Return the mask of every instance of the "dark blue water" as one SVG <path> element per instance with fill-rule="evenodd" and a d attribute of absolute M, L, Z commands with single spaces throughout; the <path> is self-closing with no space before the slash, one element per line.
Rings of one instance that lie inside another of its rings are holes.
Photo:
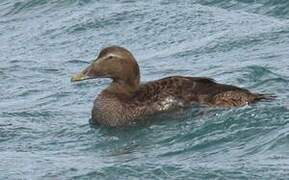
<path fill-rule="evenodd" d="M 289 1 L 269 0 L 254 1 L 250 0 L 215 0 L 175 1 L 171 0 L 139 1 L 129 0 L 125 1 L 55 0 L 0 0 L 0 179 L 210 179 L 287 179 L 289 175 L 289 53 Z M 70 76 L 83 68 L 96 56 L 101 48 L 110 45 L 119 45 L 130 49 L 135 55 L 141 67 L 142 81 L 148 81 L 171 75 L 208 76 L 220 82 L 237 85 L 258 92 L 275 94 L 279 97 L 274 102 L 263 102 L 250 106 L 229 109 L 213 108 L 193 109 L 191 115 L 183 119 L 165 119 L 132 128 L 118 129 L 90 126 L 89 121 L 92 104 L 96 96 L 111 81 L 107 80 L 92 80 L 74 84 L 70 82 Z"/>

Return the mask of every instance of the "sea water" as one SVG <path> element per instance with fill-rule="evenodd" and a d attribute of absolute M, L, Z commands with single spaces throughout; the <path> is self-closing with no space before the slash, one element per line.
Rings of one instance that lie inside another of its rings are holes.
<path fill-rule="evenodd" d="M 84 0 L 0 0 L 0 179 L 234 179 L 288 179 L 289 175 L 289 80 L 289 1 L 269 0 L 185 0 L 181 1 L 165 0 L 106 0 L 102 1 Z M 221 82 L 247 88 L 254 92 L 275 94 L 277 99 L 270 102 L 260 102 L 256 104 L 238 108 L 194 108 L 188 117 L 181 119 L 164 119 L 152 122 L 146 125 L 127 128 L 110 128 L 98 126 L 92 126 L 89 122 L 92 105 L 97 94 L 109 84 L 110 80 L 102 79 L 71 83 L 70 77 L 88 65 L 99 53 L 100 49 L 110 45 L 118 45 L 128 48 L 135 56 L 140 66 L 142 81 L 149 81 L 172 75 L 179 75 L 209 77 Z"/>

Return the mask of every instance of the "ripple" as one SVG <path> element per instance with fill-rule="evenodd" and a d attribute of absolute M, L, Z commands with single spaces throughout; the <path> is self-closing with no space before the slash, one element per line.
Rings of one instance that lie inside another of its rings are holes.
<path fill-rule="evenodd" d="M 18 1 L 6 0 L 0 3 L 0 40 L 0 65 L 0 154 L 0 179 L 140 179 L 188 179 L 188 177 L 198 179 L 271 179 L 276 176 L 285 179 L 289 176 L 288 141 L 289 105 L 288 80 L 289 69 L 287 63 L 289 58 L 288 47 L 288 1 L 267 0 L 259 1 L 190 0 L 178 1 L 136 1 L 132 0 L 118 1 L 65 0 L 55 1 L 26 0 Z M 193 107 L 190 112 L 181 117 L 176 114 L 166 114 L 128 128 L 108 128 L 103 126 L 90 124 L 91 109 L 96 95 L 109 84 L 111 80 L 93 80 L 76 83 L 70 83 L 70 75 L 91 63 L 83 59 L 94 59 L 98 50 L 110 44 L 121 45 L 131 50 L 140 63 L 143 80 L 149 81 L 173 74 L 212 77 L 221 82 L 248 88 L 253 92 L 273 94 L 277 96 L 276 100 L 262 102 L 239 108 L 219 108 Z"/>
<path fill-rule="evenodd" d="M 88 62 L 87 61 L 77 60 L 70 60 L 65 63 L 70 64 L 88 64 Z"/>
<path fill-rule="evenodd" d="M 21 12 L 29 10 L 35 7 L 43 5 L 47 3 L 46 1 L 38 0 L 28 0 L 30 1 L 22 2 L 17 2 L 13 4 L 12 8 L 9 12 L 4 15 L 8 16 L 6 15 L 12 15 L 17 14 Z"/>
<path fill-rule="evenodd" d="M 205 5 L 221 7 L 223 8 L 235 10 L 235 9 L 248 11 L 249 12 L 267 15 L 282 18 L 288 18 L 289 16 L 289 5 L 288 1 L 269 0 L 261 1 L 247 1 L 239 0 L 227 2 L 228 1 L 217 0 L 213 0 L 203 1 L 198 0 L 194 1 Z"/>

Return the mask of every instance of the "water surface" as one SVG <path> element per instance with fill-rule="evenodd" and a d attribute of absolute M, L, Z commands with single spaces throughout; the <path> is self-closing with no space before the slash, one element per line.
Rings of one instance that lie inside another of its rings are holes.
<path fill-rule="evenodd" d="M 286 179 L 289 175 L 289 88 L 288 84 L 289 68 L 289 1 L 269 0 L 254 1 L 250 0 L 200 0 L 175 2 L 171 0 L 141 1 L 128 0 L 124 1 L 56 0 L 1 0 L 0 6 L 0 179 L 210 179 L 272 179 L 277 178 Z M 272 93 L 278 96 L 277 100 L 239 108 L 225 109 L 220 108 L 214 109 L 193 109 L 191 115 L 186 118 L 161 120 L 145 125 L 132 128 L 115 129 L 93 126 L 89 124 L 90 113 L 95 96 L 109 84 L 110 80 L 93 80 L 74 84 L 70 83 L 70 76 L 86 66 L 95 58 L 101 48 L 114 44 L 123 46 L 131 50 L 139 62 L 143 81 L 148 81 L 171 75 L 205 76 L 213 78 L 220 82 L 237 85 L 257 92 Z"/>

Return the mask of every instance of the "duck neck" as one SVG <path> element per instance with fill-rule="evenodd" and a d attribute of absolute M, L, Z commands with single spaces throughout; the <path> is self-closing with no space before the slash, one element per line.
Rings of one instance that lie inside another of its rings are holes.
<path fill-rule="evenodd" d="M 137 90 L 138 90 L 139 86 L 139 79 L 137 79 L 133 81 L 114 80 L 113 81 L 110 85 L 106 90 L 107 92 L 118 95 L 119 96 L 128 97 L 132 97 Z"/>

